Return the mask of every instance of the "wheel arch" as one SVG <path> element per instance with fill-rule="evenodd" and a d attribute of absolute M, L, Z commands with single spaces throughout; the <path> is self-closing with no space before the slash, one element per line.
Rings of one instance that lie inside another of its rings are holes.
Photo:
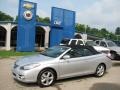
<path fill-rule="evenodd" d="M 44 70 L 52 70 L 53 71 L 55 75 L 55 79 L 57 79 L 57 75 L 58 75 L 55 69 L 50 67 L 45 67 L 47 68 L 43 68 L 39 73 L 37 77 L 38 78 L 40 73 Z"/>
<path fill-rule="evenodd" d="M 101 63 L 97 66 L 102 65 L 106 66 L 105 67 L 105 71 L 107 69 L 107 65 L 106 64 L 102 62 L 103 63 Z"/>
<path fill-rule="evenodd" d="M 117 52 L 113 50 L 110 50 L 110 53 L 114 53 L 117 54 Z"/>

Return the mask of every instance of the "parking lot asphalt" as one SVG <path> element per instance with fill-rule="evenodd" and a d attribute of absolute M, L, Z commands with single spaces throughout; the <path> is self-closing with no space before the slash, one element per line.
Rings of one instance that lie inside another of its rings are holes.
<path fill-rule="evenodd" d="M 92 75 L 85 76 L 72 78 L 70 79 L 60 80 L 56 82 L 56 84 L 50 87 L 45 88 L 41 88 L 36 84 L 27 84 L 19 82 L 13 79 L 12 75 L 11 68 L 16 59 L 17 58 L 12 58 L 8 59 L 0 59 L 0 90 L 120 90 L 120 61 L 113 61 L 112 64 L 113 62 L 113 67 L 102 77 L 101 78 L 97 78 Z"/>

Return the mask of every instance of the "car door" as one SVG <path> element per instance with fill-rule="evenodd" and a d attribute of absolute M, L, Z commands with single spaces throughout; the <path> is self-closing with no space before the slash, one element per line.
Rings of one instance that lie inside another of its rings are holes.
<path fill-rule="evenodd" d="M 70 51 L 66 53 L 65 55 L 70 55 L 70 58 L 69 59 L 62 59 L 62 58 L 60 59 L 60 63 L 59 63 L 59 71 L 61 72 L 59 74 L 60 74 L 60 76 L 62 79 L 63 77 L 72 77 L 72 76 L 83 75 L 91 72 L 91 68 L 93 68 L 93 64 L 91 63 L 94 62 L 94 59 L 92 59 L 94 56 L 85 56 L 85 54 L 84 54 L 84 49 L 82 48 L 81 49 L 71 49 Z M 90 61 L 93 60 L 92 62 Z"/>

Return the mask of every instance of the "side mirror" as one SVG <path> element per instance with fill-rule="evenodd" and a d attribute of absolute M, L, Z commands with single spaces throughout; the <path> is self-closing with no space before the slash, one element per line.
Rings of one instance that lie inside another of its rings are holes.
<path fill-rule="evenodd" d="M 64 57 L 63 55 L 63 59 L 69 59 L 71 57 L 69 55 L 65 55 Z"/>

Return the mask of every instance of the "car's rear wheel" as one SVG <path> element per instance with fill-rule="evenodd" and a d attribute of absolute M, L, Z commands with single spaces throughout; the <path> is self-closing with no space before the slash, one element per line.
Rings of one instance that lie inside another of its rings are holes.
<path fill-rule="evenodd" d="M 102 64 L 98 65 L 98 67 L 96 69 L 96 73 L 94 74 L 98 77 L 102 77 L 104 75 L 105 71 L 105 69 L 106 69 L 104 64 Z"/>
<path fill-rule="evenodd" d="M 56 79 L 55 78 L 55 74 L 53 70 L 49 69 L 44 69 L 46 70 L 42 70 L 38 76 L 38 78 L 37 82 L 40 87 L 47 87 L 54 84 L 54 83 Z"/>

